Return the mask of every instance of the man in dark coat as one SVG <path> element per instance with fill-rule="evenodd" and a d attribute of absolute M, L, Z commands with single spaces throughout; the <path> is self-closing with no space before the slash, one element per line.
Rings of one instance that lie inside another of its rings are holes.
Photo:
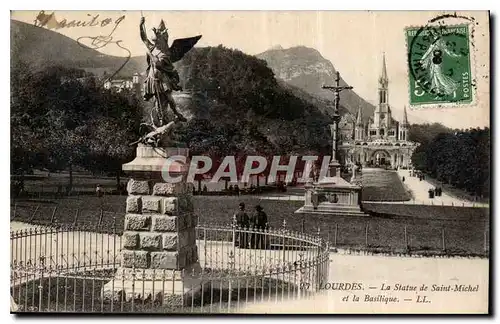
<path fill-rule="evenodd" d="M 248 242 L 247 238 L 248 234 L 237 229 L 239 229 L 247 230 L 249 226 L 249 217 L 247 213 L 245 211 L 245 205 L 242 201 L 239 205 L 239 210 L 235 215 L 237 230 L 236 232 L 235 245 L 237 247 L 243 248 L 247 248 Z"/>
<path fill-rule="evenodd" d="M 267 214 L 263 210 L 263 209 L 260 205 L 256 205 L 254 214 L 250 218 L 250 226 L 253 227 L 254 231 L 263 231 L 267 229 L 267 221 L 268 223 Z M 258 233 L 253 233 L 251 239 L 251 244 L 252 248 L 266 248 L 266 235 Z"/>

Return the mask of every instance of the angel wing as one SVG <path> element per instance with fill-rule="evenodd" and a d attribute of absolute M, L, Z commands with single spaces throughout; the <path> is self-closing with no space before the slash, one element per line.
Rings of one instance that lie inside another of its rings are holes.
<path fill-rule="evenodd" d="M 203 35 L 199 35 L 197 36 L 188 38 L 178 39 L 174 40 L 171 46 L 170 45 L 171 61 L 173 63 L 179 61 L 187 52 L 193 48 L 193 47 L 198 41 L 202 36 Z"/>

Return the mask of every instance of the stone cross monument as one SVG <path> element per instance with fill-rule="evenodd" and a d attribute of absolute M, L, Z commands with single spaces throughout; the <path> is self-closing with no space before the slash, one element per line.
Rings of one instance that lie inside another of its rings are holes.
<path fill-rule="evenodd" d="M 344 90 L 348 90 L 354 88 L 349 86 L 340 86 L 340 77 L 339 72 L 337 72 L 334 86 L 323 86 L 323 88 L 333 91 L 334 95 L 334 108 L 333 123 L 330 127 L 332 134 L 332 158 L 329 164 L 329 176 L 325 177 L 314 182 L 310 181 L 305 184 L 305 193 L 304 206 L 297 210 L 296 213 L 315 213 L 344 216 L 367 216 L 360 208 L 361 187 L 347 181 L 341 177 L 341 165 L 338 155 L 338 124 L 340 120 L 339 108 L 340 92 Z M 356 172 L 353 167 L 353 174 Z"/>
<path fill-rule="evenodd" d="M 340 86 L 340 74 L 338 71 L 336 72 L 335 85 L 333 86 L 323 86 L 322 89 L 327 89 L 333 91 L 334 95 L 334 105 L 333 124 L 330 125 L 332 136 L 332 159 L 329 166 L 330 174 L 331 177 L 340 176 L 340 169 L 341 165 L 339 161 L 338 152 L 338 125 L 341 118 L 339 112 L 340 92 L 344 90 L 349 90 L 354 88 L 351 86 Z"/>

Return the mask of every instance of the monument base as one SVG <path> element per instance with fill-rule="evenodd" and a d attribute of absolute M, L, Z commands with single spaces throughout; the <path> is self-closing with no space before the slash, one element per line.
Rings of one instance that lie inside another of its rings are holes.
<path fill-rule="evenodd" d="M 159 302 L 163 305 L 179 306 L 184 305 L 190 305 L 193 300 L 200 300 L 201 294 L 209 288 L 210 282 L 205 278 L 195 275 L 200 273 L 201 269 L 199 263 L 196 263 L 182 271 L 154 269 L 140 269 L 118 268 L 114 278 L 103 286 L 101 293 L 101 297 L 105 301 L 112 301 L 116 303 L 122 301 L 130 302 L 133 300 L 145 300 Z"/>
<path fill-rule="evenodd" d="M 136 158 L 132 161 L 123 165 L 121 169 L 133 178 L 144 179 L 159 179 L 164 173 L 168 172 L 172 174 L 180 174 L 187 173 L 189 164 L 186 160 L 182 161 L 175 159 L 166 163 L 168 158 L 174 156 L 187 158 L 189 155 L 189 151 L 187 148 L 177 147 L 153 147 L 142 144 L 139 144 L 136 149 Z"/>
<path fill-rule="evenodd" d="M 368 214 L 364 213 L 359 206 L 342 205 L 331 203 L 326 202 L 320 204 L 316 207 L 312 206 L 304 206 L 298 209 L 295 213 L 308 213 L 327 214 L 339 216 L 368 216 Z"/>
<path fill-rule="evenodd" d="M 155 147 L 139 144 L 136 149 L 136 159 L 123 165 L 122 170 L 130 176 L 127 186 L 128 196 L 126 202 L 124 229 L 122 237 L 121 264 L 114 276 L 102 289 L 101 296 L 103 300 L 124 301 L 146 300 L 167 305 L 179 306 L 198 298 L 202 291 L 205 283 L 198 275 L 201 271 L 198 259 L 196 240 L 196 231 L 197 219 L 194 213 L 192 202 L 191 185 L 185 181 L 189 165 L 189 152 L 187 148 L 177 147 Z M 175 177 L 181 181 L 170 181 Z"/>
<path fill-rule="evenodd" d="M 315 183 L 306 184 L 305 202 L 304 206 L 298 209 L 295 213 L 308 213 L 327 214 L 341 216 L 369 216 L 361 210 L 360 202 L 361 186 L 354 184 L 348 182 L 339 176 L 339 172 L 337 175 L 332 177 L 326 177 Z"/>

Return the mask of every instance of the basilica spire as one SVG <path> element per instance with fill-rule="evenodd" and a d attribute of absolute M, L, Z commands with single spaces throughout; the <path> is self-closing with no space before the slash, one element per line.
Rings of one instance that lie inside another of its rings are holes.
<path fill-rule="evenodd" d="M 376 111 L 380 111 L 387 112 L 388 110 L 388 82 L 387 70 L 386 66 L 385 53 L 383 53 L 382 67 L 382 71 L 379 78 L 379 86 L 378 90 L 379 96 L 379 103 L 376 109 Z"/>
<path fill-rule="evenodd" d="M 409 123 L 408 124 L 407 110 L 405 105 L 404 108 L 404 112 L 403 121 L 403 125 L 408 125 Z"/>
<path fill-rule="evenodd" d="M 388 82 L 387 70 L 386 66 L 385 51 L 383 54 L 382 70 L 379 81 L 381 82 L 379 83 L 387 84 Z"/>
<path fill-rule="evenodd" d="M 359 106 L 356 119 L 356 125 L 363 125 L 362 118 L 362 111 L 361 106 Z"/>

